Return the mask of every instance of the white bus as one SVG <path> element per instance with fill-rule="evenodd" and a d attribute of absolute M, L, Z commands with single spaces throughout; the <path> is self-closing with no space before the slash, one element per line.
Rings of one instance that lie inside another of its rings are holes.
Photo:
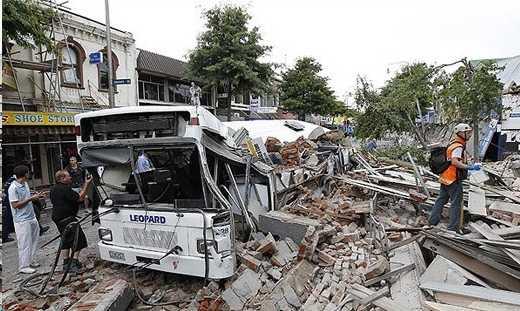
<path fill-rule="evenodd" d="M 214 279 L 222 279 L 232 276 L 236 268 L 234 248 L 236 229 L 254 230 L 259 214 L 272 210 L 275 202 L 272 174 L 267 168 L 263 169 L 261 163 L 252 164 L 233 145 L 226 126 L 205 109 L 192 106 L 141 106 L 102 110 L 75 115 L 75 121 L 78 149 L 84 167 L 94 176 L 95 187 L 100 198 L 99 214 L 114 208 L 117 212 L 101 216 L 98 247 L 102 259 L 123 264 L 141 266 L 146 265 L 149 269 Z M 149 161 L 150 170 L 143 171 L 140 161 Z M 235 219 L 234 214 L 241 215 L 241 222 Z"/>

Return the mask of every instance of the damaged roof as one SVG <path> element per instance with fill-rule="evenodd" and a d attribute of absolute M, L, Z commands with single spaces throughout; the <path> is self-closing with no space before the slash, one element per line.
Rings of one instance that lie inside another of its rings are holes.
<path fill-rule="evenodd" d="M 295 130 L 285 125 L 287 120 L 251 120 L 249 121 L 240 121 L 224 122 L 224 124 L 234 130 L 238 130 L 243 127 L 249 132 L 249 136 L 253 138 L 261 137 L 264 142 L 269 137 L 274 137 L 283 142 L 288 142 L 297 140 L 301 136 L 308 138 L 311 132 L 317 128 L 322 128 L 324 132 L 330 131 L 318 125 L 302 121 L 291 120 L 303 126 L 303 130 Z"/>
<path fill-rule="evenodd" d="M 489 59 L 496 63 L 499 67 L 503 67 L 505 68 L 496 75 L 504 85 L 504 89 L 507 89 L 513 81 L 516 85 L 520 85 L 520 55 L 511 57 L 507 58 Z M 475 60 L 471 61 L 473 65 L 478 66 L 481 62 L 485 61 L 484 59 L 482 60 Z"/>

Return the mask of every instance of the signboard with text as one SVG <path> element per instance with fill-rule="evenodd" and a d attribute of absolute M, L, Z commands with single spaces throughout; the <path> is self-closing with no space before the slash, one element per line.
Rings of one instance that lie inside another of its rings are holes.
<path fill-rule="evenodd" d="M 103 61 L 103 54 L 100 52 L 94 52 L 89 54 L 89 62 L 92 64 L 101 64 Z"/>
<path fill-rule="evenodd" d="M 114 79 L 113 81 L 113 85 L 132 84 L 131 83 L 131 79 Z"/>
<path fill-rule="evenodd" d="M 5 126 L 74 126 L 74 113 L 66 113 L 44 112 L 15 112 L 4 111 L 2 114 L 2 125 Z"/>

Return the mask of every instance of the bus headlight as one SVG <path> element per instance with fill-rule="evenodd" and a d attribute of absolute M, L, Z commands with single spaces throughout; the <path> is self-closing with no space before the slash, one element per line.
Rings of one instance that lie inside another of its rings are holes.
<path fill-rule="evenodd" d="M 112 233 L 110 229 L 103 228 L 99 228 L 98 231 L 98 235 L 100 239 L 100 240 L 105 241 L 111 241 L 113 240 Z"/>
<path fill-rule="evenodd" d="M 205 253 L 204 246 L 204 239 L 198 239 L 197 242 L 197 249 L 198 253 L 203 254 Z M 213 240 L 206 240 L 206 243 L 208 248 L 208 252 L 211 253 L 209 249 L 212 247 L 218 252 L 218 244 Z"/>

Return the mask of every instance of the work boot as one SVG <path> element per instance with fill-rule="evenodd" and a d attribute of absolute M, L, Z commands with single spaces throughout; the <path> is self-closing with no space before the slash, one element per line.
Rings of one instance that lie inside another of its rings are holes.
<path fill-rule="evenodd" d="M 76 266 L 79 271 L 82 267 L 83 269 L 83 266 L 81 262 L 77 259 L 73 258 L 72 260 L 72 264 Z"/>
<path fill-rule="evenodd" d="M 63 260 L 63 271 L 64 273 L 67 272 L 71 274 L 76 274 L 80 271 L 74 263 L 73 259 L 69 258 L 67 258 Z"/>

